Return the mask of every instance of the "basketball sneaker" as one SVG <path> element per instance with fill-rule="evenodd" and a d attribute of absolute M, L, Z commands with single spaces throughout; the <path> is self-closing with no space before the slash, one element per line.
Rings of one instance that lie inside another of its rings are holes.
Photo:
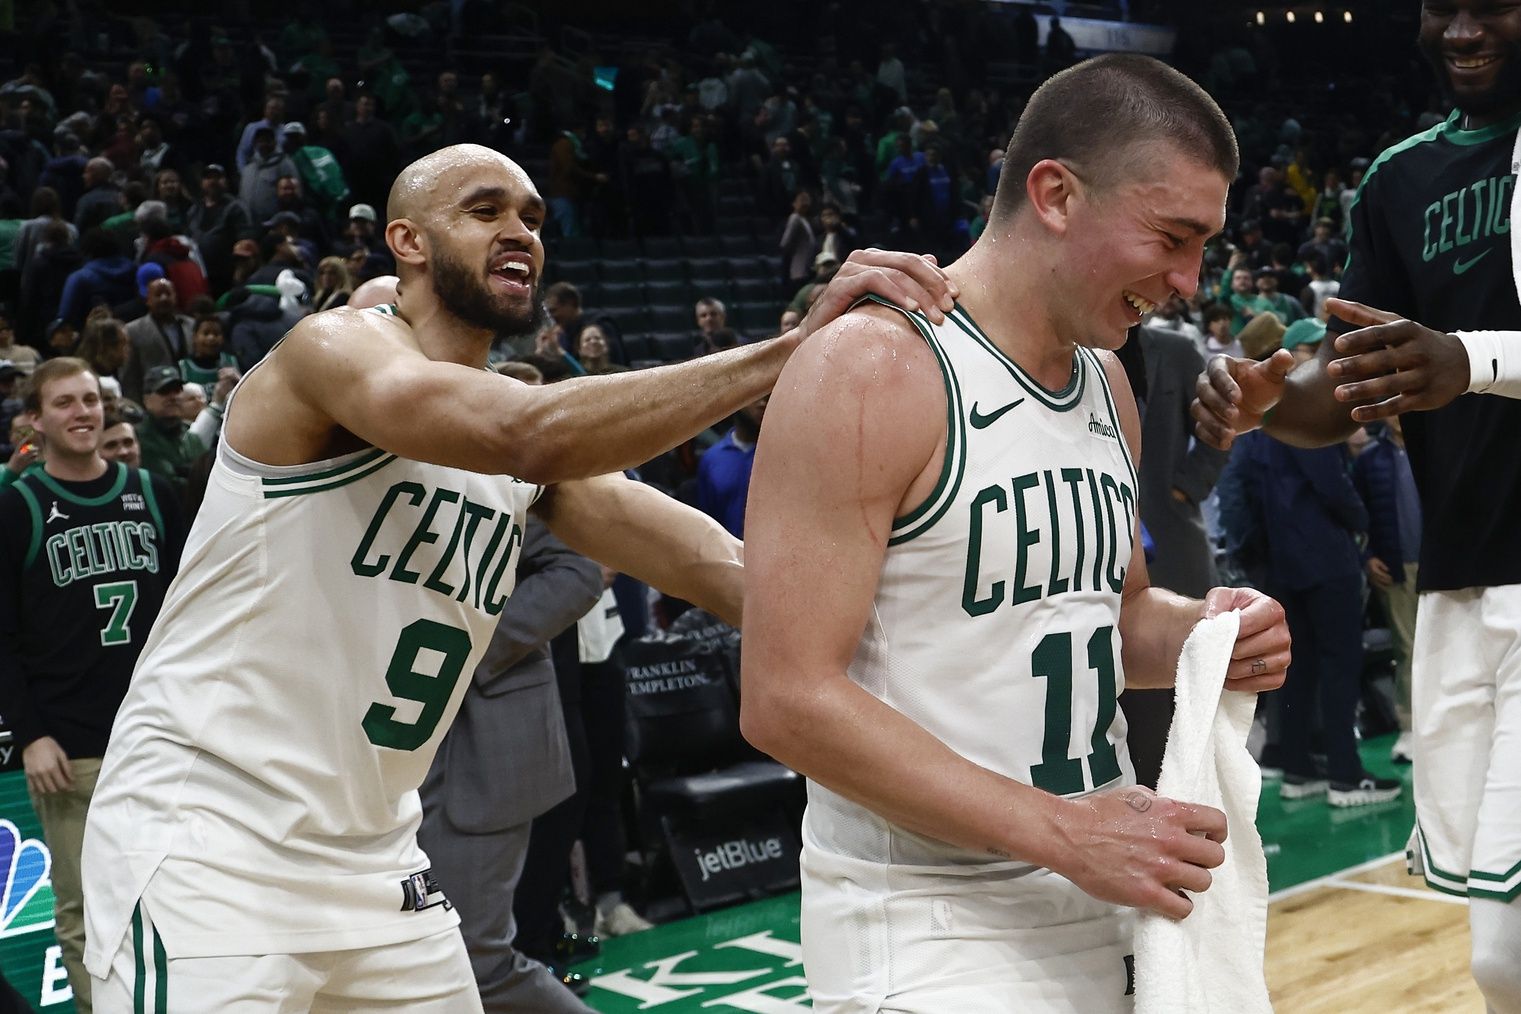
<path fill-rule="evenodd" d="M 1329 783 L 1326 778 L 1315 775 L 1303 775 L 1285 771 L 1282 776 L 1279 793 L 1282 799 L 1296 800 L 1327 793 Z"/>
<path fill-rule="evenodd" d="M 596 918 L 595 931 L 598 936 L 605 938 L 624 936 L 652 929 L 654 924 L 640 916 L 628 902 L 619 902 L 604 914 L 599 908 Z"/>
<path fill-rule="evenodd" d="M 1328 790 L 1328 803 L 1333 806 L 1346 807 L 1366 805 L 1384 802 L 1399 798 L 1404 788 L 1398 780 L 1378 778 L 1365 772 L 1357 782 L 1330 782 Z"/>
<path fill-rule="evenodd" d="M 1413 735 L 1409 732 L 1400 732 L 1391 750 L 1390 759 L 1392 763 L 1407 765 L 1413 763 Z"/>

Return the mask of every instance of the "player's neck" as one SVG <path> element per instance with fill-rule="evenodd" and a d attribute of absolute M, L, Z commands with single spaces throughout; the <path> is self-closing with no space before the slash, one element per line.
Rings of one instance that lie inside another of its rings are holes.
<path fill-rule="evenodd" d="M 409 300 L 404 292 L 398 297 L 397 315 L 409 325 L 421 351 L 430 359 L 443 362 L 451 362 L 474 368 L 483 368 L 487 365 L 490 347 L 494 336 L 491 331 L 468 324 L 435 300 Z"/>
<path fill-rule="evenodd" d="M 960 304 L 995 345 L 1043 385 L 1054 391 L 1063 388 L 1070 379 L 1076 343 L 1061 335 L 1048 310 L 1048 299 L 1053 286 L 1049 265 L 1041 266 L 1034 245 L 1007 236 L 1002 244 L 979 243 L 946 270 L 961 290 Z"/>
<path fill-rule="evenodd" d="M 107 470 L 108 464 L 96 451 L 86 455 L 75 455 L 59 454 L 51 450 L 44 463 L 44 470 L 50 477 L 67 482 L 88 482 L 100 478 Z"/>
<path fill-rule="evenodd" d="M 1511 118 L 1521 111 L 1521 97 L 1493 108 L 1481 111 L 1461 111 L 1458 120 L 1458 127 L 1463 130 L 1479 130 Z"/>

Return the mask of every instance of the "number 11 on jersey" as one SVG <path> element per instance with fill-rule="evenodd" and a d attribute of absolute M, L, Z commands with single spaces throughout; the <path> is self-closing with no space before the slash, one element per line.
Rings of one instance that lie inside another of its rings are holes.
<path fill-rule="evenodd" d="M 1032 676 L 1047 680 L 1042 762 L 1031 766 L 1031 780 L 1036 787 L 1057 795 L 1068 795 L 1086 790 L 1082 759 L 1069 757 L 1073 718 L 1073 635 L 1064 630 L 1046 635 L 1032 653 Z M 1116 669 L 1113 647 L 1113 625 L 1097 628 L 1087 642 L 1087 665 L 1097 676 L 1097 710 L 1086 757 L 1094 789 L 1120 777 L 1121 771 L 1114 745 L 1108 740 L 1108 731 L 1114 719 L 1117 704 Z"/>

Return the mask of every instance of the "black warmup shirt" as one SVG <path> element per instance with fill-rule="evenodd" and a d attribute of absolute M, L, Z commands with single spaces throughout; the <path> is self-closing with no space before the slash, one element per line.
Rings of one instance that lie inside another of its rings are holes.
<path fill-rule="evenodd" d="M 1390 311 L 1437 330 L 1521 330 L 1521 319 L 1510 246 L 1510 203 L 1517 172 L 1511 160 L 1521 115 L 1484 129 L 1461 130 L 1456 112 L 1446 122 L 1389 148 L 1370 166 L 1353 207 L 1350 252 L 1339 296 Z M 1422 591 L 1521 584 L 1521 400 L 1467 393 L 1440 410 L 1407 414 L 1402 418 L 1408 453 L 1424 509 L 1419 581 Z M 1333 318 L 1330 330 L 1340 334 L 1350 326 Z"/>
<path fill-rule="evenodd" d="M 87 482 L 65 482 L 33 469 L 0 493 L 0 716 L 21 747 L 42 736 L 52 736 L 72 759 L 103 757 L 113 722 L 140 653 L 177 568 L 185 533 L 179 504 L 164 478 L 112 462 L 101 478 Z"/>

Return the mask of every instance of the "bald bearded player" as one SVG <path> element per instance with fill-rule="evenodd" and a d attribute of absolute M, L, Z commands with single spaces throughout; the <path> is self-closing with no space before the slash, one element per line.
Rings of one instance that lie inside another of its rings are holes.
<path fill-rule="evenodd" d="M 951 307 L 955 291 L 931 260 L 880 250 L 853 255 L 798 329 L 772 341 L 658 369 L 533 388 L 485 369 L 494 335 L 532 333 L 541 322 L 544 202 L 518 165 L 485 147 L 456 145 L 408 166 L 391 189 L 386 237 L 400 276 L 397 304 L 308 316 L 241 383 L 227 409 L 223 440 L 179 575 L 150 634 L 106 753 L 84 843 L 87 956 L 98 1011 L 479 1011 L 481 1006 L 452 905 L 439 888 L 415 839 L 421 813 L 417 791 L 511 591 L 527 510 L 575 550 L 739 622 L 740 545 L 708 518 L 617 474 L 692 436 L 765 393 L 798 343 L 868 292 L 938 313 Z"/>

